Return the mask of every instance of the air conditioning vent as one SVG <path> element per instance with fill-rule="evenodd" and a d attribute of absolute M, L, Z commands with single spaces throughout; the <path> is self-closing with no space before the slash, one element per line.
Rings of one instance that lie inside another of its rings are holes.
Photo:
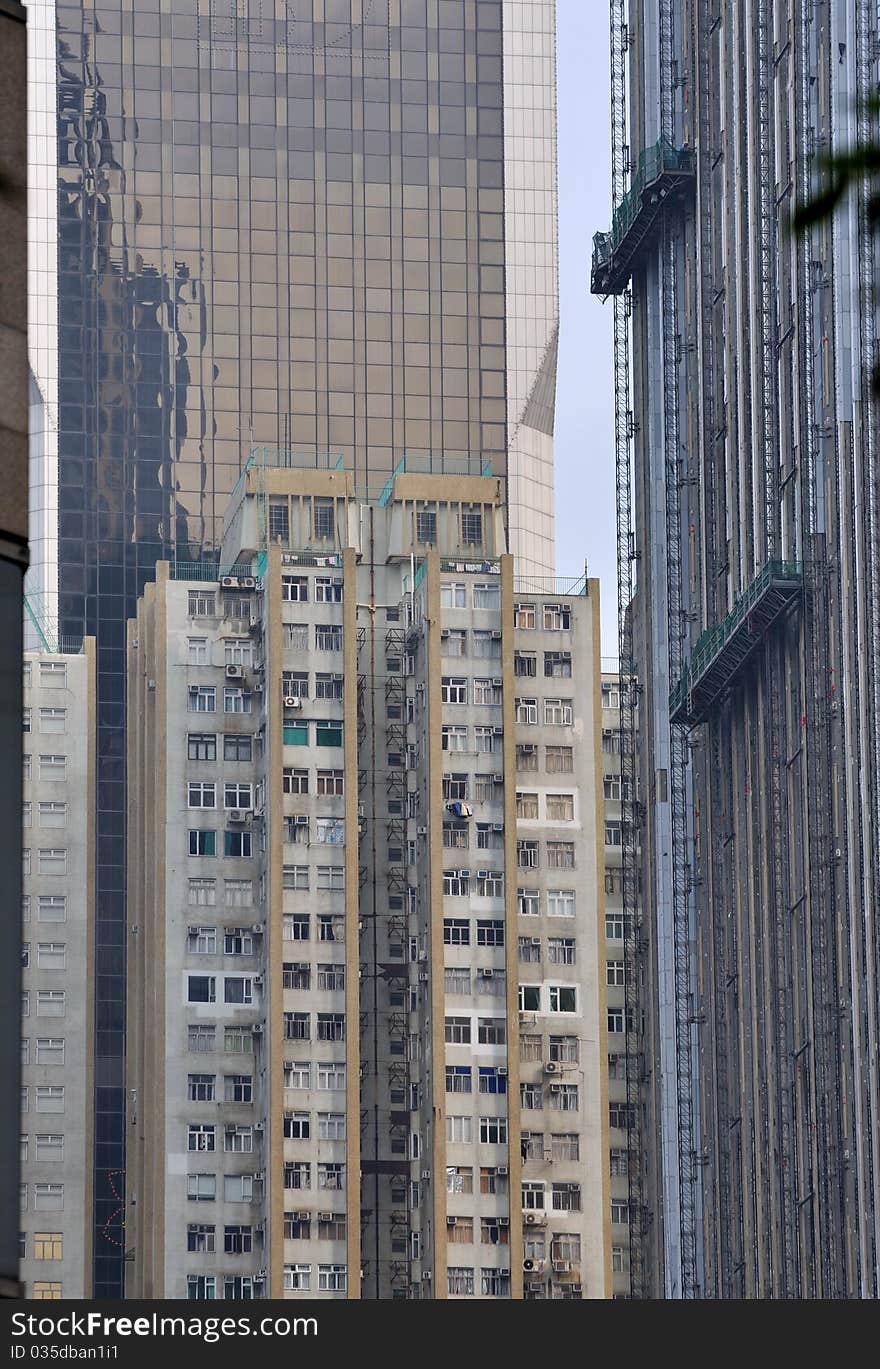
<path fill-rule="evenodd" d="M 525 1258 L 523 1261 L 523 1271 L 527 1273 L 533 1271 L 535 1267 L 535 1261 L 530 1258 Z"/>
<path fill-rule="evenodd" d="M 256 577 L 244 576 L 246 577 L 240 577 L 239 582 L 239 586 L 244 589 L 252 589 L 256 588 Z"/>
<path fill-rule="evenodd" d="M 263 1034 L 265 1029 L 264 1024 L 260 1023 L 254 1023 L 252 1029 L 253 1035 L 259 1035 Z"/>
<path fill-rule="evenodd" d="M 555 1074 L 560 1072 L 560 1066 L 559 1062 L 552 1060 L 544 1061 L 544 1071 L 548 1074 Z"/>
<path fill-rule="evenodd" d="M 300 709 L 302 706 L 302 700 L 296 696 L 285 696 L 283 700 L 283 707 L 290 709 Z"/>
<path fill-rule="evenodd" d="M 232 823 L 244 823 L 249 815 L 246 810 L 228 810 L 227 814 L 228 820 Z"/>
<path fill-rule="evenodd" d="M 242 665 L 238 664 L 227 664 L 225 670 L 226 679 L 244 679 L 244 669 Z"/>
<path fill-rule="evenodd" d="M 238 577 L 226 576 L 221 578 L 220 582 L 221 588 L 228 589 L 239 587 L 239 581 Z"/>

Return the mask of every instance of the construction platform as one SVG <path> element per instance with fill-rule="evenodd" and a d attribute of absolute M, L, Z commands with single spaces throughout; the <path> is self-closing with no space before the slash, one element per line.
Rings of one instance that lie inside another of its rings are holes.
<path fill-rule="evenodd" d="M 611 231 L 594 235 L 591 278 L 591 293 L 604 297 L 620 294 L 626 289 L 642 249 L 653 240 L 659 218 L 665 208 L 693 192 L 696 176 L 694 151 L 677 149 L 664 138 L 640 154 L 630 189 L 614 213 Z"/>
<path fill-rule="evenodd" d="M 670 694 L 670 722 L 694 725 L 706 721 L 718 700 L 736 680 L 773 625 L 802 593 L 803 573 L 801 562 L 770 561 L 738 600 L 732 612 L 719 624 L 704 631 L 698 639 L 692 656 Z"/>

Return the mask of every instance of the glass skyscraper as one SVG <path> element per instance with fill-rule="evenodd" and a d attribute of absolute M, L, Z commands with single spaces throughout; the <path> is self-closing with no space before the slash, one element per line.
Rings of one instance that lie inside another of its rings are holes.
<path fill-rule="evenodd" d="M 434 471 L 493 471 L 507 490 L 511 548 L 536 575 L 553 570 L 552 433 L 557 328 L 554 0 L 88 0 L 31 4 L 32 224 L 31 290 L 33 591 L 41 593 L 65 636 L 94 633 L 98 640 L 98 804 L 94 1295 L 119 1296 L 123 1265 L 125 892 L 125 623 L 158 558 L 196 561 L 217 554 L 224 502 L 254 446 L 289 449 L 300 463 L 344 464 L 368 495 L 407 457 Z"/>

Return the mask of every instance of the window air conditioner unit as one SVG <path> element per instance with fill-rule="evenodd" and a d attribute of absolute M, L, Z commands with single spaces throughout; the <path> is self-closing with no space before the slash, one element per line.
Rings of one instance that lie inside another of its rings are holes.
<path fill-rule="evenodd" d="M 500 1066 L 497 1070 L 497 1075 L 500 1077 L 507 1077 L 508 1073 L 507 1067 Z"/>
<path fill-rule="evenodd" d="M 509 1172 L 509 1168 L 506 1166 L 497 1166 L 497 1174 L 502 1176 L 506 1176 Z"/>
<path fill-rule="evenodd" d="M 193 925 L 188 927 L 187 931 L 189 936 L 194 936 L 199 934 L 200 928 Z"/>
<path fill-rule="evenodd" d="M 259 924 L 251 924 L 250 929 L 251 933 L 255 935 L 262 935 L 263 931 L 263 926 L 260 922 Z"/>
<path fill-rule="evenodd" d="M 503 1268 L 499 1270 L 499 1275 L 503 1278 L 510 1278 L 510 1270 Z"/>
<path fill-rule="evenodd" d="M 264 979 L 263 975 L 257 975 L 253 977 L 253 985 L 257 987 L 262 987 L 264 983 Z"/>
<path fill-rule="evenodd" d="M 322 1222 L 331 1222 L 334 1218 L 334 1214 L 331 1212 L 323 1212 L 318 1214 L 318 1220 Z"/>
<path fill-rule="evenodd" d="M 477 879 L 485 879 L 489 877 L 489 870 L 477 870 L 476 875 Z"/>
<path fill-rule="evenodd" d="M 258 1234 L 263 1234 L 265 1230 L 265 1222 L 258 1222 L 255 1227 L 255 1232 Z"/>
<path fill-rule="evenodd" d="M 524 1258 L 522 1266 L 525 1273 L 534 1272 L 535 1266 L 535 1260 L 531 1258 Z"/>
<path fill-rule="evenodd" d="M 504 832 L 504 827 L 503 823 L 495 823 L 491 825 L 494 832 Z"/>
<path fill-rule="evenodd" d="M 417 828 L 417 836 L 428 836 L 428 827 L 423 825 Z"/>
<path fill-rule="evenodd" d="M 419 982 L 425 983 L 429 982 L 429 974 L 427 970 L 419 971 Z"/>
<path fill-rule="evenodd" d="M 499 736 L 503 735 L 503 726 L 494 726 L 492 730 L 494 736 Z"/>
<path fill-rule="evenodd" d="M 258 1273 L 254 1275 L 254 1282 L 261 1283 L 267 1282 L 268 1272 L 266 1269 L 261 1269 Z"/>
<path fill-rule="evenodd" d="M 499 687 L 503 685 L 503 677 L 494 677 L 491 682 L 493 686 L 497 686 Z"/>
<path fill-rule="evenodd" d="M 422 1181 L 429 1181 L 431 1178 L 431 1170 L 423 1170 L 421 1173 L 421 1177 Z"/>
<path fill-rule="evenodd" d="M 571 1261 L 554 1260 L 552 1263 L 553 1271 L 556 1273 L 560 1273 L 569 1272 L 571 1268 Z"/>
<path fill-rule="evenodd" d="M 259 1121 L 254 1124 L 254 1131 L 262 1133 L 265 1129 L 265 1122 Z"/>
<path fill-rule="evenodd" d="M 192 695 L 197 695 L 199 692 L 199 685 L 189 685 L 189 693 Z"/>
<path fill-rule="evenodd" d="M 252 589 L 256 588 L 256 578 L 250 576 L 240 577 L 238 582 L 240 587 L 244 589 Z"/>
<path fill-rule="evenodd" d="M 244 823 L 249 815 L 248 810 L 228 810 L 228 818 L 231 823 Z"/>
<path fill-rule="evenodd" d="M 471 873 L 469 869 L 461 869 L 457 871 L 459 878 L 468 879 L 470 878 L 470 873 Z"/>
<path fill-rule="evenodd" d="M 424 1271 L 422 1274 L 422 1280 L 425 1282 L 429 1282 L 432 1277 L 431 1271 Z"/>
<path fill-rule="evenodd" d="M 225 670 L 226 679 L 244 679 L 244 670 L 242 665 L 236 664 L 227 664 Z"/>
<path fill-rule="evenodd" d="M 500 640 L 502 637 L 502 632 L 500 629 L 492 630 L 492 640 Z"/>
<path fill-rule="evenodd" d="M 310 1221 L 310 1213 L 307 1211 L 299 1211 L 294 1214 L 295 1220 L 307 1222 Z"/>
<path fill-rule="evenodd" d="M 260 1023 L 255 1023 L 252 1028 L 252 1032 L 256 1035 L 260 1035 L 264 1033 L 264 1024 Z"/>
<path fill-rule="evenodd" d="M 221 577 L 220 583 L 222 589 L 239 588 L 239 579 L 236 577 L 230 576 Z"/>
<path fill-rule="evenodd" d="M 531 945 L 536 946 L 541 946 L 541 937 L 531 937 Z"/>
<path fill-rule="evenodd" d="M 495 973 L 493 968 L 483 968 L 480 972 L 483 978 L 493 978 Z"/>
<path fill-rule="evenodd" d="M 498 1217 L 498 1225 L 501 1227 L 507 1227 L 510 1225 L 510 1221 L 509 1217 L 503 1216 Z"/>
<path fill-rule="evenodd" d="M 261 695 L 264 691 L 264 686 L 262 682 L 257 682 L 254 686 L 254 692 Z"/>
<path fill-rule="evenodd" d="M 555 1074 L 560 1072 L 560 1066 L 559 1062 L 553 1060 L 544 1061 L 544 1071 L 549 1074 Z"/>
<path fill-rule="evenodd" d="M 302 707 L 302 700 L 297 696 L 285 696 L 283 700 L 283 707 L 291 709 L 298 709 Z"/>

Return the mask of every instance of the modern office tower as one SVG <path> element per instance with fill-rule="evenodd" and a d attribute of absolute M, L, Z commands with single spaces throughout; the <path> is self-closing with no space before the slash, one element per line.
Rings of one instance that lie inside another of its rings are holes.
<path fill-rule="evenodd" d="M 96 756 L 95 643 L 88 638 L 79 653 L 27 652 L 24 662 L 24 730 L 22 1011 L 20 1276 L 25 1299 L 81 1298 L 90 1296 L 92 1285 L 92 1171 L 94 1140 L 92 1127 L 95 828 L 94 796 Z"/>
<path fill-rule="evenodd" d="M 4 490 L 0 530 L 0 626 L 5 647 L 5 663 L 0 669 L 0 756 L 7 779 L 0 802 L 3 865 L 8 874 L 6 893 L 13 909 L 20 898 L 20 739 L 22 688 L 19 664 L 22 650 L 23 580 L 28 562 L 28 530 L 26 272 L 27 249 L 26 186 L 26 47 L 25 12 L 17 2 L 0 7 L 0 228 L 5 246 L 0 294 L 0 464 Z M 0 1168 L 6 1180 L 0 1191 L 0 1297 L 18 1297 L 17 1135 L 14 1110 L 8 1109 L 0 1127 Z M 0 998 L 4 1011 L 0 1071 L 14 1097 L 18 1080 L 16 1009 L 20 987 L 20 932 L 15 917 L 4 918 L 0 951 Z"/>
<path fill-rule="evenodd" d="M 521 580 L 505 547 L 503 494 L 496 478 L 399 474 L 373 503 L 359 503 L 352 473 L 270 468 L 253 463 L 240 480 L 227 517 L 221 564 L 160 564 L 129 628 L 129 915 L 130 921 L 128 1238 L 135 1255 L 128 1292 L 145 1297 L 339 1296 L 377 1298 L 588 1298 L 609 1293 L 605 967 L 597 583 Z"/>
<path fill-rule="evenodd" d="M 32 258 L 32 480 L 39 517 L 33 588 L 55 599 L 62 633 L 96 632 L 99 644 L 98 909 L 98 1129 L 120 1137 L 125 979 L 117 965 L 124 921 L 124 625 L 158 559 L 217 557 L 224 504 L 253 445 L 269 444 L 356 472 L 360 487 L 378 489 L 405 457 L 453 474 L 492 471 L 506 490 L 511 547 L 531 574 L 553 572 L 552 447 L 556 320 L 554 0 L 201 0 L 57 4 L 35 0 L 32 112 L 35 248 Z M 119 1296 L 122 1274 L 111 1168 L 123 1166 L 122 1139 L 112 1165 L 95 1176 L 96 1294 Z"/>
<path fill-rule="evenodd" d="M 630 1134 L 628 1080 L 631 1064 L 628 1055 L 632 1051 L 634 1020 L 627 994 L 625 943 L 631 912 L 624 909 L 622 855 L 623 837 L 622 822 L 627 781 L 621 762 L 621 692 L 630 682 L 622 677 L 615 664 L 610 670 L 603 661 L 601 682 L 605 868 L 605 971 L 608 1041 L 608 1099 L 610 1142 L 609 1152 L 612 1285 L 613 1297 L 630 1297 L 630 1176 L 632 1155 Z M 632 1063 L 637 1078 L 638 1064 Z"/>
<path fill-rule="evenodd" d="M 614 297 L 622 608 L 633 614 L 620 654 L 639 671 L 640 810 L 632 805 L 625 821 L 623 868 L 641 840 L 646 917 L 630 941 L 635 979 L 643 981 L 648 1068 L 642 1137 L 658 1136 L 640 1172 L 643 1199 L 632 1211 L 641 1256 L 633 1287 L 677 1297 L 869 1297 L 878 1295 L 880 1116 L 876 909 L 880 859 L 876 840 L 880 669 L 877 448 L 875 255 L 866 191 L 856 191 L 829 220 L 802 237 L 788 232 L 791 211 L 816 185 L 811 154 L 865 144 L 877 131 L 864 103 L 878 85 L 875 15 L 854 0 L 785 5 L 613 2 L 614 206 L 613 229 L 595 240 L 593 290 Z"/>

